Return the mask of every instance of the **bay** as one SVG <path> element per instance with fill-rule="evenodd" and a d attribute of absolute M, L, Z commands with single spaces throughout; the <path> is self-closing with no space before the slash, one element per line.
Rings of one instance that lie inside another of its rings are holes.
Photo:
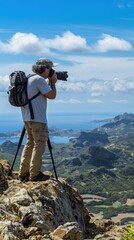
<path fill-rule="evenodd" d="M 91 113 L 87 112 L 85 113 L 79 112 L 81 113 L 49 113 L 47 119 L 48 117 L 48 124 L 49 128 L 55 127 L 54 128 L 66 129 L 79 130 L 83 131 L 84 130 L 88 130 L 88 131 L 98 127 L 104 124 L 106 119 L 112 118 L 119 114 L 115 113 Z M 8 133 L 17 131 L 21 132 L 23 128 L 23 123 L 22 119 L 21 114 L 17 113 L 18 114 L 6 114 L 4 115 L 0 114 L 0 133 Z M 50 138 L 51 141 L 57 143 L 65 143 L 69 142 L 69 138 L 67 137 L 59 137 L 55 136 Z M 0 138 L 0 145 L 4 142 L 9 140 L 13 142 L 17 142 L 19 141 L 19 137 L 16 133 L 16 136 L 12 137 L 10 137 Z M 24 137 L 24 144 L 26 140 Z"/>
<path fill-rule="evenodd" d="M 55 137 L 50 137 L 50 141 L 56 143 L 68 143 L 69 141 L 69 137 L 65 137 L 53 136 Z M 17 137 L 4 137 L 0 138 L 0 145 L 5 142 L 8 141 L 10 141 L 14 143 L 18 143 L 19 141 L 19 136 Z M 26 140 L 26 137 L 24 137 L 22 144 L 25 144 Z"/>
<path fill-rule="evenodd" d="M 89 130 L 94 128 L 102 124 L 100 121 L 107 119 L 112 118 L 119 114 L 119 113 L 111 113 L 105 112 L 97 113 L 92 113 L 88 112 L 84 113 L 81 112 L 77 113 L 68 113 L 64 112 L 66 113 L 48 113 L 47 116 L 49 129 L 51 127 L 55 127 L 63 129 L 67 129 L 78 130 L 83 129 Z M 0 133 L 2 132 L 21 131 L 21 130 L 23 127 L 23 123 L 22 119 L 21 114 L 17 113 L 18 114 L 0 114 Z"/>

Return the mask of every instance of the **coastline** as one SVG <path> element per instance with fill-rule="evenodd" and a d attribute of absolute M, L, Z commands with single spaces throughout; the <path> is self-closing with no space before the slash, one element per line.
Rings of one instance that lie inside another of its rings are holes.
<path fill-rule="evenodd" d="M 94 128 L 98 125 L 103 123 L 104 121 L 114 117 L 119 114 L 117 113 L 108 113 L 104 112 L 100 113 L 94 112 L 95 113 L 90 112 L 82 113 L 83 112 L 76 113 L 66 112 L 64 113 L 48 113 L 47 119 L 48 121 L 48 127 L 51 128 L 69 129 L 76 130 L 89 130 Z M 22 119 L 20 112 L 13 114 L 0 114 L 0 133 L 4 133 L 16 131 L 21 131 L 24 125 Z"/>
<path fill-rule="evenodd" d="M 102 125 L 107 122 L 110 118 L 115 117 L 115 113 L 92 113 L 86 112 L 88 113 L 54 113 L 48 114 L 48 124 L 51 140 L 52 141 L 56 143 L 65 143 L 69 142 L 69 138 L 72 137 L 82 131 L 90 131 Z M 20 113 L 16 115 L 11 114 L 7 114 L 3 115 L 0 114 L 0 145 L 5 141 L 18 142 L 19 140 L 20 135 L 23 128 L 23 124 Z"/>

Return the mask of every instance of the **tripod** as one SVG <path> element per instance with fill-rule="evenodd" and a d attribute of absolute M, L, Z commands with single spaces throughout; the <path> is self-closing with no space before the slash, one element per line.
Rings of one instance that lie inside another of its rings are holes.
<path fill-rule="evenodd" d="M 23 127 L 20 137 L 18 144 L 16 153 L 13 161 L 12 165 L 8 174 L 10 176 L 12 173 L 13 168 L 18 154 L 20 148 L 25 134 L 25 127 Z M 58 178 L 56 170 L 54 161 L 52 152 L 52 148 L 51 143 L 49 137 L 47 141 L 48 148 L 50 152 L 50 154 L 52 161 L 54 171 L 56 180 L 58 180 Z"/>

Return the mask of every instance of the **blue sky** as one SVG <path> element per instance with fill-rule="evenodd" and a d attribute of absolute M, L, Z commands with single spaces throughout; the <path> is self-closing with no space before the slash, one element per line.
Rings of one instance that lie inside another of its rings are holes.
<path fill-rule="evenodd" d="M 58 63 L 58 67 L 54 70 L 59 71 L 65 70 L 68 71 L 69 77 L 67 82 L 58 81 L 57 86 L 58 93 L 56 100 L 48 102 L 48 111 L 51 112 L 109 112 L 129 112 L 133 113 L 134 69 L 134 1 L 120 0 L 85 0 L 81 1 L 71 0 L 66 1 L 60 0 L 56 0 L 46 1 L 24 0 L 20 2 L 16 0 L 8 1 L 0 0 L 0 110 L 1 114 L 18 112 L 20 110 L 9 105 L 7 97 L 7 91 L 9 83 L 9 74 L 15 70 L 22 70 L 27 73 L 31 73 L 31 67 L 39 57 L 45 57 L 50 58 L 53 62 Z"/>

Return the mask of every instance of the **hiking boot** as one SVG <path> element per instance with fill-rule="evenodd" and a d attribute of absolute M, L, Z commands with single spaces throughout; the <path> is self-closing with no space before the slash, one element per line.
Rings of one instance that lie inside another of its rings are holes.
<path fill-rule="evenodd" d="M 28 172 L 24 174 L 19 176 L 19 180 L 22 182 L 30 181 L 29 180 L 29 172 Z"/>
<path fill-rule="evenodd" d="M 42 172 L 38 172 L 40 173 L 36 176 L 30 179 L 32 181 L 45 181 L 50 179 L 50 176 L 48 175 L 44 175 Z"/>

